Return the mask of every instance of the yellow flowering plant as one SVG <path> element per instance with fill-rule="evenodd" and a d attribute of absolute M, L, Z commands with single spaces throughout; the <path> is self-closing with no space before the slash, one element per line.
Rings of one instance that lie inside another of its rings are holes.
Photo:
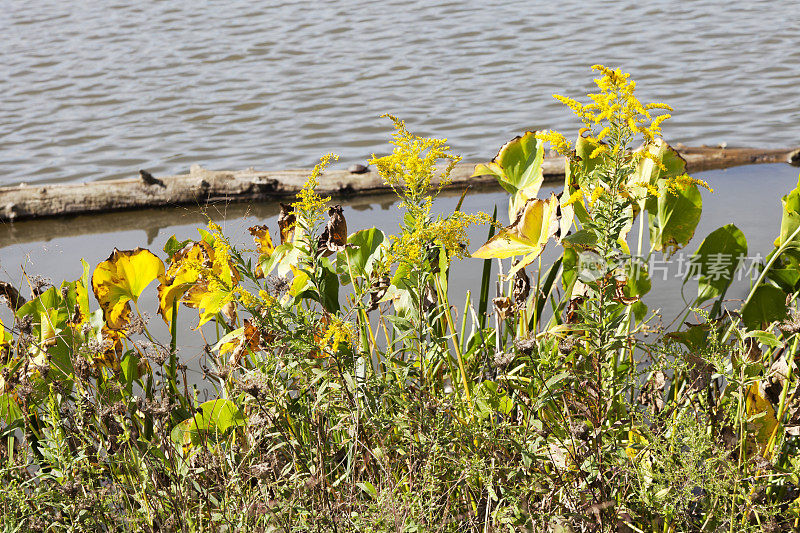
<path fill-rule="evenodd" d="M 639 103 L 628 74 L 596 65 L 598 90 L 587 102 L 556 96 L 581 119 L 581 133 L 572 141 L 556 131 L 526 132 L 504 144 L 492 161 L 475 166 L 476 175 L 493 175 L 509 195 L 507 225 L 490 224 L 488 240 L 471 255 L 484 260 L 479 294 L 468 290 L 462 307 L 450 304 L 451 261 L 467 256 L 469 226 L 490 221 L 488 215 L 463 213 L 460 200 L 453 212 L 440 214 L 439 194 L 459 160 L 443 140 L 415 136 L 394 116 L 393 153 L 370 161 L 397 196 L 404 216 L 396 236 L 372 227 L 348 233 L 344 209 L 319 192 L 331 156 L 322 157 L 292 204 L 282 203 L 276 229 L 267 222 L 247 229 L 256 249 L 239 248 L 218 223 L 210 221 L 197 240 L 168 239 L 162 258 L 148 250 L 119 250 L 77 280 L 49 288 L 25 275 L 33 296 L 28 303 L 11 284 L 0 281 L 0 292 L 9 308 L 0 325 L 0 459 L 4 518 L 13 530 L 26 530 L 29 516 L 56 517 L 51 529 L 107 529 L 109 515 L 134 529 L 259 530 L 282 524 L 297 530 L 386 531 L 617 530 L 658 531 L 797 529 L 800 506 L 796 497 L 798 412 L 796 354 L 800 344 L 800 319 L 795 308 L 800 287 L 800 186 L 784 197 L 780 233 L 739 313 L 727 312 L 722 303 L 738 264 L 720 265 L 715 257 L 747 254 L 745 235 L 731 223 L 710 233 L 691 256 L 699 274 L 696 315 L 703 320 L 665 335 L 654 327 L 642 298 L 650 288 L 646 256 L 687 246 L 703 207 L 699 189 L 709 185 L 686 174 L 686 161 L 660 137 L 669 106 Z M 544 190 L 544 148 L 547 143 L 565 158 L 564 190 Z M 153 295 L 170 337 L 149 329 L 143 307 Z M 542 254 L 548 245 L 560 252 L 551 264 Z M 193 309 L 187 329 L 180 303 Z M 638 244 L 628 242 L 638 220 Z M 643 336 L 658 331 L 657 343 Z"/>

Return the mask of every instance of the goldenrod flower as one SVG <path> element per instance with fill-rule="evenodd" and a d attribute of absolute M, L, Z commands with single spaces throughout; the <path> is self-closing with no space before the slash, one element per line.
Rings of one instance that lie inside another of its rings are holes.
<path fill-rule="evenodd" d="M 342 321 L 339 317 L 331 316 L 329 324 L 320 342 L 320 348 L 323 353 L 330 347 L 329 354 L 337 354 L 340 343 L 349 343 L 352 339 L 352 328 L 350 324 Z"/>
<path fill-rule="evenodd" d="M 569 155 L 572 148 L 570 142 L 560 133 L 554 130 L 550 130 L 546 132 L 540 132 L 536 134 L 536 138 L 547 142 L 551 145 L 552 149 L 562 155 Z"/>
<path fill-rule="evenodd" d="M 569 206 L 573 204 L 583 198 L 583 192 L 581 189 L 577 189 L 576 191 L 571 194 L 567 200 L 567 201 L 562 204 L 563 207 Z"/>
<path fill-rule="evenodd" d="M 683 174 L 667 181 L 667 190 L 675 194 L 677 194 L 693 184 L 704 188 L 713 193 L 713 190 L 707 182 L 692 177 L 687 174 Z"/>
<path fill-rule="evenodd" d="M 593 159 L 604 153 L 608 152 L 608 146 L 604 145 L 598 145 L 592 152 L 590 155 L 590 159 Z"/>
<path fill-rule="evenodd" d="M 300 215 L 306 228 L 314 227 L 324 216 L 325 206 L 330 201 L 330 197 L 323 197 L 316 193 L 316 188 L 319 183 L 319 177 L 330 162 L 332 160 L 338 160 L 338 155 L 332 154 L 327 154 L 321 158 L 319 163 L 315 166 L 311 174 L 307 179 L 302 189 L 297 195 L 297 200 L 292 205 L 294 212 Z"/>

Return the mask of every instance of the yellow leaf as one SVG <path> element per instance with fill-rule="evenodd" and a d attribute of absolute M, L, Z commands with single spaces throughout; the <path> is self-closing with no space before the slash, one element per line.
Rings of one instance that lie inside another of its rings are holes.
<path fill-rule="evenodd" d="M 92 287 L 96 298 L 100 304 L 106 324 L 113 329 L 121 329 L 129 322 L 130 308 L 130 300 L 136 302 L 143 291 L 154 279 L 164 277 L 164 265 L 157 257 L 148 250 L 140 248 L 133 250 L 120 251 L 115 248 L 107 260 L 99 264 L 92 275 Z"/>
<path fill-rule="evenodd" d="M 0 346 L 4 346 L 9 344 L 9 341 L 13 340 L 13 337 L 9 331 L 5 327 L 1 318 L 0 320 Z"/>
<path fill-rule="evenodd" d="M 240 276 L 231 261 L 218 261 L 213 247 L 203 240 L 189 244 L 174 255 L 165 276 L 161 277 L 161 284 L 158 289 L 159 299 L 159 312 L 166 323 L 170 323 L 174 306 L 182 301 L 186 306 L 200 310 L 200 322 L 198 327 L 209 321 L 229 303 L 234 299 L 232 288 L 239 282 Z"/>
<path fill-rule="evenodd" d="M 207 285 L 205 290 L 190 290 L 183 300 L 187 306 L 199 309 L 200 318 L 198 328 L 216 316 L 234 297 L 232 292 L 224 290 L 207 290 Z M 200 288 L 200 285 L 195 285 L 195 289 Z"/>
<path fill-rule="evenodd" d="M 275 248 L 269 231 L 267 225 L 257 225 L 248 228 L 248 230 L 253 237 L 254 241 L 257 246 L 258 254 L 269 257 Z"/>
<path fill-rule="evenodd" d="M 749 417 L 755 417 L 763 413 L 763 416 L 759 416 L 753 420 L 753 425 L 757 428 L 756 439 L 762 449 L 766 446 L 777 426 L 777 420 L 775 410 L 771 403 L 765 398 L 761 394 L 758 383 L 753 383 L 748 389 L 746 399 L 746 410 Z"/>
<path fill-rule="evenodd" d="M 509 226 L 503 229 L 479 249 L 471 255 L 476 258 L 505 258 L 517 255 L 525 255 L 524 259 L 517 264 L 517 268 L 522 268 L 534 260 L 543 250 L 548 239 L 561 230 L 558 215 L 559 201 L 555 194 L 551 193 L 550 197 L 545 200 L 535 199 L 528 200 L 518 214 L 516 220 Z"/>
<path fill-rule="evenodd" d="M 158 288 L 159 302 L 159 312 L 166 323 L 170 323 L 174 307 L 180 300 L 184 293 L 190 289 L 200 278 L 202 269 L 212 267 L 211 257 L 213 253 L 211 246 L 206 241 L 200 241 L 187 244 L 184 248 L 174 254 L 167 270 Z"/>

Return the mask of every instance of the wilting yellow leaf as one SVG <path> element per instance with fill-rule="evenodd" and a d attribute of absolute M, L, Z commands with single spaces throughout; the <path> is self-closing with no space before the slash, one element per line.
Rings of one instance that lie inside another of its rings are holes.
<path fill-rule="evenodd" d="M 559 238 L 567 232 L 571 226 L 573 216 L 571 206 L 561 206 L 559 198 L 552 192 L 550 197 L 544 200 L 534 198 L 527 201 L 519 211 L 516 220 L 509 226 L 503 229 L 474 253 L 472 257 L 485 259 L 490 258 L 504 258 L 520 255 L 524 255 L 523 259 L 512 268 L 509 275 L 531 263 L 543 250 L 549 238 L 554 237 Z"/>
<path fill-rule="evenodd" d="M 254 241 L 257 246 L 258 253 L 265 256 L 269 256 L 275 248 L 269 231 L 267 225 L 257 225 L 248 228 L 248 230 L 253 237 Z"/>
<path fill-rule="evenodd" d="M 159 312 L 166 323 L 170 323 L 174 306 L 184 294 L 188 290 L 200 279 L 202 270 L 212 266 L 211 257 L 214 251 L 206 241 L 201 241 L 188 244 L 182 249 L 173 255 L 168 269 L 158 288 L 159 302 Z"/>
<path fill-rule="evenodd" d="M 234 299 L 231 288 L 239 282 L 240 277 L 234 265 L 229 261 L 217 261 L 214 248 L 205 241 L 200 241 L 189 244 L 174 255 L 165 276 L 161 280 L 161 284 L 158 289 L 159 299 L 159 312 L 166 323 L 170 323 L 174 306 L 181 301 L 187 306 L 201 310 L 199 327 L 212 318 Z M 230 285 L 226 288 L 219 281 Z"/>
<path fill-rule="evenodd" d="M 93 366 L 98 370 L 103 367 L 111 369 L 115 373 L 121 371 L 121 360 L 123 349 L 122 339 L 124 335 L 124 330 L 119 330 L 111 329 L 103 325 L 101 332 L 101 349 L 92 359 Z"/>
<path fill-rule="evenodd" d="M 164 277 L 164 265 L 157 257 L 148 250 L 140 248 L 133 250 L 120 251 L 115 248 L 107 260 L 99 264 L 92 275 L 92 286 L 95 296 L 100 304 L 106 324 L 113 329 L 119 329 L 123 327 L 129 322 L 130 308 L 130 300 L 136 302 L 146 286 L 156 279 Z"/>
<path fill-rule="evenodd" d="M 754 383 L 748 389 L 746 399 L 746 409 L 748 416 L 752 417 L 764 413 L 753 421 L 753 425 L 757 428 L 756 439 L 762 449 L 766 446 L 777 426 L 777 420 L 775 410 L 771 403 L 765 398 L 761 394 L 758 383 Z"/>
<path fill-rule="evenodd" d="M 248 349 L 255 352 L 259 349 L 259 344 L 261 339 L 260 332 L 248 319 L 243 319 L 244 326 L 242 334 L 238 337 L 228 362 L 232 367 L 237 365 L 246 353 Z M 222 353 L 222 349 L 219 351 Z"/>
<path fill-rule="evenodd" d="M 292 204 L 280 203 L 281 210 L 278 219 L 278 224 L 279 226 L 281 245 L 292 241 L 294 234 L 294 230 L 296 222 L 296 216 L 294 212 L 294 208 Z"/>
<path fill-rule="evenodd" d="M 198 284 L 193 287 L 186 295 L 183 300 L 185 305 L 198 309 L 200 318 L 198 328 L 216 316 L 234 297 L 230 291 L 220 290 L 208 290 L 207 285 L 202 286 Z M 207 290 L 194 290 L 201 287 Z"/>
<path fill-rule="evenodd" d="M 256 277 L 263 278 L 264 274 L 261 264 L 261 262 L 269 258 L 273 253 L 275 249 L 272 239 L 267 226 L 265 225 L 259 225 L 248 228 L 248 230 L 253 237 L 254 241 L 257 246 L 257 250 L 259 254 L 258 264 L 255 271 Z"/>

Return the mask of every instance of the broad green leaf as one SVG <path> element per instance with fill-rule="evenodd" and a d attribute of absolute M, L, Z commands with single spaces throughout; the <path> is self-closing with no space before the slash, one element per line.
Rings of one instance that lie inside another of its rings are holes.
<path fill-rule="evenodd" d="M 690 184 L 684 189 L 676 191 L 668 189 L 666 180 L 659 180 L 659 197 L 648 197 L 646 203 L 650 221 L 650 240 L 654 250 L 663 250 L 668 253 L 672 253 L 687 244 L 693 236 L 702 212 L 702 200 L 698 187 L 694 184 Z"/>
<path fill-rule="evenodd" d="M 327 259 L 323 259 L 322 275 L 319 281 L 320 298 L 320 302 L 325 309 L 329 312 L 334 313 L 338 312 L 340 307 L 338 298 L 339 296 L 339 280 L 330 263 Z"/>
<path fill-rule="evenodd" d="M 784 343 L 780 340 L 772 333 L 767 331 L 759 330 L 755 330 L 746 333 L 743 338 L 754 338 L 760 343 L 766 346 L 775 347 L 783 347 Z"/>
<path fill-rule="evenodd" d="M 358 231 L 349 236 L 347 242 L 351 247 L 345 248 L 345 254 L 337 254 L 337 269 L 341 272 L 347 272 L 351 267 L 354 275 L 359 276 L 368 277 L 371 272 L 373 263 L 386 251 L 385 236 L 383 232 L 375 228 Z"/>
<path fill-rule="evenodd" d="M 691 259 L 691 263 L 694 271 L 690 268 L 688 274 L 699 275 L 697 304 L 723 296 L 731 283 L 735 273 L 748 251 L 747 242 L 743 233 L 734 224 L 728 224 L 712 232 L 704 239 Z"/>
<path fill-rule="evenodd" d="M 787 314 L 786 303 L 786 293 L 777 287 L 771 285 L 763 284 L 755 288 L 751 298 L 746 303 L 743 307 L 741 313 L 742 319 L 748 330 L 761 330 L 773 322 L 785 318 Z"/>
<path fill-rule="evenodd" d="M 208 400 L 200 405 L 198 414 L 180 423 L 172 430 L 171 435 L 173 441 L 184 446 L 198 445 L 207 441 L 213 442 L 219 437 L 224 435 L 229 428 L 245 425 L 245 417 L 241 410 L 229 399 Z"/>
<path fill-rule="evenodd" d="M 767 278 L 773 281 L 787 293 L 795 293 L 800 285 L 800 250 L 791 245 L 782 249 L 779 256 L 772 264 L 767 274 Z M 765 264 L 770 262 L 775 254 L 779 252 L 779 248 L 775 248 L 764 260 Z"/>
<path fill-rule="evenodd" d="M 475 392 L 474 400 L 477 414 L 482 418 L 487 418 L 495 413 L 507 414 L 511 412 L 514 406 L 513 402 L 506 392 L 500 389 L 496 382 L 485 380 L 480 384 Z"/>
<path fill-rule="evenodd" d="M 513 195 L 522 190 L 527 191 L 531 197 L 535 196 L 543 180 L 543 176 L 541 166 L 544 155 L 543 143 L 535 138 L 535 132 L 528 131 L 523 135 L 515 138 L 503 145 L 491 163 L 477 165 L 473 176 L 488 175 L 496 176 L 501 186 Z"/>
<path fill-rule="evenodd" d="M 543 181 L 542 163 L 544 156 L 544 144 L 535 137 L 536 133 L 530 131 L 521 136 L 517 136 L 502 147 L 490 164 L 478 164 L 472 176 L 485 175 L 493 175 L 497 178 L 500 185 L 511 195 L 509 199 L 509 222 L 516 220 L 516 215 L 528 200 L 536 197 Z"/>
<path fill-rule="evenodd" d="M 0 395 L 0 420 L 4 421 L 6 425 L 11 425 L 16 422 L 22 420 L 23 416 L 22 411 L 11 394 L 5 394 Z M 2 376 L 0 376 L 0 385 L 4 385 Z M 0 390 L 2 390 L 3 386 L 0 386 Z"/>
<path fill-rule="evenodd" d="M 140 248 L 133 250 L 120 251 L 115 248 L 107 260 L 99 264 L 92 275 L 92 286 L 95 296 L 104 312 L 104 319 L 109 326 L 114 329 L 121 329 L 129 322 L 130 308 L 130 301 L 137 302 L 139 297 L 145 288 L 153 281 L 164 276 L 164 266 L 160 259 L 148 250 Z"/>

